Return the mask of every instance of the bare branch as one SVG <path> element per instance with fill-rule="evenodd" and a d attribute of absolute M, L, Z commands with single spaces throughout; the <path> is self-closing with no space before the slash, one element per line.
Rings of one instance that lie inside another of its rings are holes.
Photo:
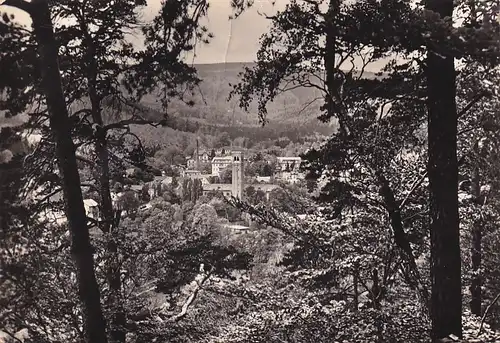
<path fill-rule="evenodd" d="M 464 115 L 477 103 L 484 97 L 488 95 L 490 93 L 486 91 L 483 91 L 475 96 L 458 114 L 457 117 L 458 119 L 462 117 Z"/>
<path fill-rule="evenodd" d="M 95 162 L 90 160 L 83 156 L 79 154 L 76 154 L 77 161 L 78 160 L 79 160 L 86 163 L 91 165 L 95 165 Z"/>
<path fill-rule="evenodd" d="M 204 283 L 208 280 L 211 275 L 211 273 L 206 273 L 200 281 L 197 281 L 197 284 L 193 292 L 188 298 L 182 307 L 182 309 L 180 313 L 170 318 L 170 321 L 176 322 L 183 318 L 186 315 L 189 308 L 193 302 L 196 298 Z"/>
<path fill-rule="evenodd" d="M 485 321 L 487 316 L 491 310 L 492 306 L 500 299 L 500 293 L 498 293 L 491 303 L 488 305 L 481 319 L 481 322 L 479 330 L 477 335 L 479 336 L 482 330 Z"/>
<path fill-rule="evenodd" d="M 420 178 L 416 179 L 412 185 L 409 192 L 399 206 L 400 209 L 402 209 L 406 203 L 413 192 L 420 186 L 427 176 L 427 171 L 420 176 Z"/>

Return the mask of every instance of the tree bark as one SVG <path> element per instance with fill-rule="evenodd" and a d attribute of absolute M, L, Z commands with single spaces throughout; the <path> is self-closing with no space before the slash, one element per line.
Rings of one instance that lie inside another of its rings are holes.
<path fill-rule="evenodd" d="M 342 103 L 341 92 L 342 84 L 344 81 L 342 72 L 337 68 L 335 59 L 336 49 L 336 38 L 337 29 L 335 23 L 335 18 L 337 17 L 340 10 L 340 0 L 330 0 L 328 10 L 324 16 L 326 33 L 325 44 L 324 66 L 325 70 L 325 81 L 328 94 L 326 94 L 325 104 L 327 112 L 327 119 L 337 117 L 339 125 L 339 134 L 343 137 L 349 134 L 347 113 Z"/>
<path fill-rule="evenodd" d="M 482 316 L 482 289 L 481 291 L 482 278 L 480 274 L 480 270 L 482 261 L 482 224 L 480 220 L 473 223 L 471 238 L 471 269 L 474 274 L 472 278 L 470 287 L 471 297 L 470 307 L 471 313 L 478 316 Z M 475 205 L 480 205 L 480 178 L 478 164 L 475 163 L 472 170 L 471 187 L 471 191 Z M 470 19 L 472 28 L 477 26 L 477 14 L 475 0 L 469 1 L 470 11 Z M 479 147 L 477 141 L 474 147 L 477 157 L 479 154 Z"/>
<path fill-rule="evenodd" d="M 470 307 L 471 313 L 478 316 L 482 315 L 481 305 L 482 301 L 481 280 L 480 272 L 482 256 L 482 223 L 480 219 L 478 219 L 473 224 L 471 236 L 471 269 L 474 274 L 472 278 L 470 287 L 471 297 Z M 474 202 L 477 206 L 481 206 L 480 181 L 479 169 L 478 167 L 476 162 L 472 169 L 471 190 Z M 477 143 L 475 147 L 477 149 Z"/>
<path fill-rule="evenodd" d="M 456 81 L 454 57 L 440 55 L 429 49 L 425 68 L 428 96 L 427 102 L 428 112 L 428 170 L 430 197 L 431 275 L 431 320 L 432 324 L 431 335 L 433 343 L 452 334 L 462 338 L 462 326 L 461 321 L 462 305 L 461 282 L 461 263 L 459 235 L 458 188 L 457 137 Z M 451 18 L 453 11 L 453 0 L 427 0 L 426 8 L 439 14 L 443 18 Z"/>
<path fill-rule="evenodd" d="M 30 9 L 29 13 L 33 21 L 34 30 L 38 43 L 39 49 L 43 88 L 50 117 L 50 126 L 55 138 L 56 151 L 59 169 L 62 177 L 65 202 L 65 209 L 71 234 L 71 251 L 76 267 L 80 299 L 82 303 L 86 343 L 107 343 L 106 328 L 100 302 L 100 294 L 95 275 L 94 266 L 93 249 L 91 244 L 81 189 L 74 144 L 71 137 L 71 130 L 68 112 L 62 87 L 62 82 L 58 62 L 58 47 L 55 40 L 48 2 L 44 0 L 33 0 L 30 4 Z"/>
<path fill-rule="evenodd" d="M 125 343 L 126 337 L 126 316 L 123 306 L 122 291 L 122 287 L 120 275 L 120 265 L 118 253 L 117 238 L 117 231 L 119 223 L 115 218 L 115 213 L 112 202 L 110 184 L 109 155 L 108 149 L 107 132 L 104 128 L 104 123 L 102 117 L 102 100 L 97 91 L 97 74 L 98 68 L 95 56 L 95 50 L 94 43 L 89 35 L 85 41 L 87 51 L 86 55 L 87 63 L 87 76 L 89 95 L 92 107 L 91 111 L 93 121 L 98 127 L 95 137 L 95 151 L 97 158 L 99 194 L 101 209 L 101 222 L 100 229 L 107 235 L 106 244 L 106 252 L 105 269 L 106 277 L 109 287 L 109 297 L 107 302 L 107 306 L 109 311 L 109 334 L 110 342 L 117 343 Z M 85 24 L 82 29 L 88 30 Z"/>
<path fill-rule="evenodd" d="M 359 293 L 358 289 L 359 281 L 359 262 L 355 262 L 354 266 L 353 277 L 353 281 L 354 299 L 353 303 L 354 311 L 356 312 L 358 311 L 359 303 Z"/>

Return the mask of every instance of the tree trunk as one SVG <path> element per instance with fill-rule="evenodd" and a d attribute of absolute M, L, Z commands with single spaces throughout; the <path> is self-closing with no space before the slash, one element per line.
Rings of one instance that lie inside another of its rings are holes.
<path fill-rule="evenodd" d="M 429 298 L 428 291 L 425 285 L 422 281 L 408 237 L 404 229 L 403 223 L 401 215 L 401 210 L 395 198 L 394 193 L 388 181 L 380 171 L 376 171 L 376 176 L 380 186 L 380 194 L 384 200 L 384 204 L 389 216 L 392 230 L 394 235 L 394 240 L 399 253 L 403 260 L 402 271 L 409 286 L 417 291 L 425 311 L 429 311 Z"/>
<path fill-rule="evenodd" d="M 383 312 L 381 308 L 381 294 L 382 292 L 379 283 L 378 269 L 373 269 L 372 274 L 372 282 L 371 295 L 373 304 L 373 308 L 378 312 L 375 319 L 375 323 L 377 334 L 377 343 L 384 343 L 383 320 Z"/>
<path fill-rule="evenodd" d="M 102 117 L 102 100 L 97 91 L 97 72 L 98 68 L 95 56 L 94 44 L 90 37 L 85 41 L 87 49 L 87 76 L 90 102 L 91 100 L 93 122 L 98 125 L 96 136 L 95 150 L 97 157 L 99 194 L 101 209 L 101 223 L 100 228 L 106 235 L 106 250 L 105 269 L 106 277 L 109 287 L 109 296 L 107 303 L 109 314 L 109 326 L 110 342 L 115 343 L 125 343 L 126 335 L 126 316 L 123 306 L 122 291 L 122 287 L 120 275 L 120 265 L 118 253 L 117 238 L 117 231 L 119 223 L 115 218 L 111 196 L 110 181 L 109 158 L 107 135 L 107 131 L 103 128 L 104 124 Z"/>
<path fill-rule="evenodd" d="M 119 223 L 119 219 L 115 218 L 110 191 L 109 174 L 109 157 L 107 147 L 106 132 L 98 132 L 96 147 L 96 151 L 98 158 L 99 176 L 99 193 L 101 202 L 102 214 L 102 221 L 101 230 L 107 235 L 106 240 L 106 246 L 107 254 L 105 262 L 106 266 L 105 271 L 109 289 L 108 308 L 110 312 L 109 316 L 110 342 L 117 343 L 124 343 L 126 336 L 125 326 L 126 324 L 126 318 L 123 306 L 122 291 L 122 287 L 120 275 L 120 266 L 117 242 L 117 232 Z M 120 211 L 117 211 L 118 216 Z"/>
<path fill-rule="evenodd" d="M 461 263 L 459 235 L 458 190 L 457 135 L 457 114 L 455 98 L 456 94 L 456 76 L 453 57 L 439 55 L 432 51 L 428 51 L 426 71 L 428 96 L 428 170 L 430 197 L 431 273 L 431 320 L 432 324 L 431 335 L 434 342 L 446 337 L 451 334 L 462 337 L 462 326 L 461 321 L 462 305 L 461 282 Z M 427 0 L 426 8 L 440 14 L 442 18 L 447 17 L 451 18 L 453 10 L 453 0 Z"/>
<path fill-rule="evenodd" d="M 481 277 L 480 272 L 482 255 L 482 223 L 480 218 L 473 223 L 471 239 L 471 267 L 473 274 L 470 287 L 471 297 L 470 307 L 471 313 L 478 316 L 482 316 L 481 305 L 482 300 L 481 283 Z M 479 169 L 476 163 L 473 167 L 471 185 L 471 191 L 474 201 L 477 206 L 481 206 L 480 182 Z"/>
<path fill-rule="evenodd" d="M 359 292 L 358 288 L 359 282 L 359 262 L 356 261 L 354 265 L 353 278 L 354 302 L 353 300 L 353 303 L 354 311 L 357 312 L 359 307 Z"/>
<path fill-rule="evenodd" d="M 340 10 L 340 0 L 330 0 L 328 10 L 324 18 L 326 26 L 325 51 L 324 59 L 325 77 L 326 88 L 329 94 L 326 94 L 325 105 L 327 112 L 326 118 L 330 119 L 334 117 L 337 117 L 339 125 L 339 133 L 342 138 L 349 134 L 348 125 L 348 119 L 346 111 L 342 103 L 341 91 L 342 85 L 344 81 L 341 76 L 342 72 L 337 68 L 335 59 L 336 49 L 336 38 L 337 29 L 334 23 L 336 18 Z"/>
<path fill-rule="evenodd" d="M 471 267 L 473 274 L 470 287 L 471 297 L 470 307 L 471 313 L 478 316 L 482 316 L 482 311 L 481 307 L 482 303 L 482 289 L 481 291 L 482 277 L 480 274 L 482 255 L 482 227 L 481 219 L 473 223 L 471 238 Z M 475 204 L 479 206 L 481 204 L 480 193 L 480 178 L 478 165 L 477 162 L 473 166 L 471 182 L 471 191 Z M 477 27 L 477 14 L 475 0 L 469 1 L 470 11 L 470 19 L 472 27 Z M 479 147 L 477 141 L 474 147 L 477 157 L 479 154 Z"/>
<path fill-rule="evenodd" d="M 58 48 L 55 40 L 48 2 L 44 0 L 32 0 L 29 13 L 33 21 L 34 31 L 38 42 L 43 86 L 50 118 L 50 126 L 55 138 L 56 151 L 59 169 L 62 178 L 65 203 L 65 209 L 70 228 L 72 244 L 71 249 L 76 268 L 80 299 L 82 304 L 86 343 L 107 343 L 106 326 L 101 307 L 99 290 L 96 280 L 94 269 L 93 249 L 90 243 L 89 233 L 80 184 L 80 180 L 75 153 L 75 146 L 71 137 L 71 130 L 68 113 L 62 88 L 62 83 L 58 63 Z"/>

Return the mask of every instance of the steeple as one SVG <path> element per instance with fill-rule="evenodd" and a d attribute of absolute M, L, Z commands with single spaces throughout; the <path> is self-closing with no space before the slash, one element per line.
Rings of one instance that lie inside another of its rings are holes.
<path fill-rule="evenodd" d="M 232 160 L 232 196 L 241 200 L 243 199 L 244 181 L 244 156 L 242 150 L 231 150 Z"/>
<path fill-rule="evenodd" d="M 199 153 L 199 137 L 197 137 L 196 140 L 196 153 L 195 158 L 196 166 L 196 170 L 200 170 L 200 166 Z"/>

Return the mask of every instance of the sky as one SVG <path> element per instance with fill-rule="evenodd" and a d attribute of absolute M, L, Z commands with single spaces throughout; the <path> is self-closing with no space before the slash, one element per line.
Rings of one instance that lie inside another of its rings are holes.
<path fill-rule="evenodd" d="M 247 11 L 235 20 L 229 20 L 232 10 L 230 4 L 231 0 L 209 0 L 210 6 L 208 16 L 203 22 L 214 35 L 210 44 L 196 47 L 196 56 L 194 63 L 198 64 L 213 63 L 236 62 L 248 62 L 256 60 L 256 53 L 258 49 L 260 36 L 268 30 L 269 25 L 268 21 L 258 13 L 258 11 L 270 14 L 277 9 L 282 9 L 289 0 L 275 0 L 274 7 L 271 0 L 256 0 L 253 8 Z M 143 18 L 146 21 L 151 20 L 158 12 L 161 6 L 161 0 L 148 0 L 148 6 L 144 9 Z M 0 10 L 15 14 L 17 20 L 23 24 L 30 25 L 30 20 L 28 15 L 23 12 L 5 6 L 1 6 Z M 136 37 L 133 41 L 139 42 L 141 40 Z M 190 56 L 188 61 L 192 62 L 192 56 Z"/>
<path fill-rule="evenodd" d="M 192 54 L 188 54 L 187 63 L 198 64 L 244 62 L 252 62 L 256 60 L 256 55 L 259 48 L 259 38 L 268 31 L 270 22 L 258 13 L 273 14 L 278 10 L 284 9 L 289 0 L 254 0 L 254 6 L 234 20 L 228 20 L 233 11 L 230 5 L 231 0 L 209 0 L 210 8 L 207 16 L 202 22 L 214 36 L 209 44 L 197 45 L 196 50 L 196 55 L 194 59 Z M 161 0 L 147 0 L 147 6 L 142 13 L 142 19 L 146 22 L 150 21 L 158 14 L 161 7 Z M 29 26 L 31 21 L 26 13 L 4 6 L 0 6 L 0 10 L 15 14 L 18 21 Z M 367 65 L 366 71 L 378 71 L 386 62 L 380 61 Z M 133 43 L 141 45 L 141 37 L 130 37 Z M 357 58 L 355 64 L 360 63 Z"/>

